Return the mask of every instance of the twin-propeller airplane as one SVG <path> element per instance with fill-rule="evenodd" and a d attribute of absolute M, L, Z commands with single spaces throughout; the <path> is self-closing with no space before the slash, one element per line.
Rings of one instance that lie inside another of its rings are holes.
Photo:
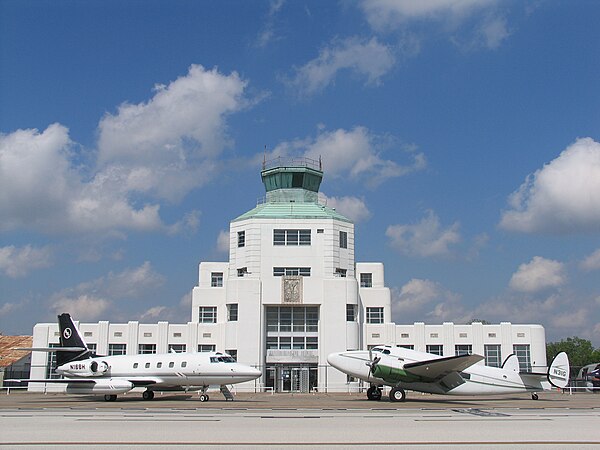
<path fill-rule="evenodd" d="M 328 362 L 342 372 L 370 383 L 367 393 L 368 400 L 380 400 L 382 395 L 381 386 L 386 385 L 391 387 L 389 396 L 391 401 L 405 401 L 406 395 L 405 390 L 436 394 L 471 395 L 486 395 L 525 392 L 531 392 L 532 399 L 537 400 L 539 391 L 548 390 L 553 386 L 563 389 L 568 384 L 570 371 L 568 358 L 565 352 L 557 354 L 546 373 L 520 372 L 518 357 L 513 354 L 506 358 L 501 368 L 497 368 L 476 364 L 485 358 L 478 355 L 466 355 L 443 357 L 399 347 L 378 346 L 368 351 L 349 351 L 329 354 Z"/>
<path fill-rule="evenodd" d="M 104 395 L 105 401 L 115 401 L 118 394 L 125 393 L 137 387 L 146 388 L 141 397 L 145 400 L 153 400 L 155 391 L 202 391 L 199 399 L 203 402 L 209 399 L 206 390 L 212 385 L 220 386 L 221 391 L 226 398 L 233 399 L 227 385 L 254 380 L 263 374 L 258 369 L 238 363 L 229 355 L 217 352 L 150 354 L 108 356 L 94 356 L 88 348 L 69 314 L 65 313 L 58 316 L 60 339 L 60 347 L 21 349 L 34 351 L 55 352 L 57 361 L 56 373 L 65 377 L 60 379 L 6 380 L 15 381 L 66 384 L 66 392 L 71 394 Z"/>

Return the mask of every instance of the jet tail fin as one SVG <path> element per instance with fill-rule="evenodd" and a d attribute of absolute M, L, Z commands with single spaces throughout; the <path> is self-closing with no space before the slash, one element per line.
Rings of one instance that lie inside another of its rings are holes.
<path fill-rule="evenodd" d="M 65 313 L 58 315 L 59 333 L 60 346 L 54 349 L 56 352 L 57 367 L 70 362 L 85 359 L 91 357 L 91 353 L 81 335 L 78 329 L 75 325 L 69 313 Z"/>
<path fill-rule="evenodd" d="M 569 363 L 568 356 L 565 352 L 561 352 L 554 358 L 548 370 L 547 377 L 549 382 L 554 386 L 558 388 L 565 388 L 569 382 L 570 374 L 570 368 Z"/>

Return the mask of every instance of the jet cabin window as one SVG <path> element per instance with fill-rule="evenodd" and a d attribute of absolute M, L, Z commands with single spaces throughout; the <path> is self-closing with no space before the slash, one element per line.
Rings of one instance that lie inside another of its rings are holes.
<path fill-rule="evenodd" d="M 215 357 L 210 357 L 210 362 L 213 363 L 217 363 L 221 362 L 228 363 L 233 363 L 235 362 L 234 358 L 233 358 L 229 356 L 217 356 L 219 357 L 213 356 Z"/>

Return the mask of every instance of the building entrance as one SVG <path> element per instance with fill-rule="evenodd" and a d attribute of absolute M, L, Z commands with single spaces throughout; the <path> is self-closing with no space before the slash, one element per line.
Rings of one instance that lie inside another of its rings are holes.
<path fill-rule="evenodd" d="M 276 392 L 296 392 L 307 393 L 314 389 L 317 385 L 318 379 L 318 372 L 316 364 L 293 365 L 291 364 L 275 364 L 267 366 L 266 374 L 266 386 L 271 388 Z"/>

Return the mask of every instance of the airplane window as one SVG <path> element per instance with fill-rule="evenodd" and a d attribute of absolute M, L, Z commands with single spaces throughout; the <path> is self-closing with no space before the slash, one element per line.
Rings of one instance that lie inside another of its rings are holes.
<path fill-rule="evenodd" d="M 381 352 L 383 349 L 380 347 L 374 347 L 372 350 L 372 351 L 377 352 Z"/>
<path fill-rule="evenodd" d="M 187 362 L 185 361 L 184 360 L 181 364 L 181 367 L 186 367 L 187 366 Z"/>
<path fill-rule="evenodd" d="M 137 362 L 133 364 L 133 367 L 134 369 L 138 368 L 138 363 Z"/>
<path fill-rule="evenodd" d="M 388 355 L 389 353 L 390 355 L 390 350 L 386 349 L 381 353 Z"/>
<path fill-rule="evenodd" d="M 145 368 L 150 368 L 150 363 L 149 362 L 145 364 Z"/>
<path fill-rule="evenodd" d="M 174 362 L 169 362 L 169 368 L 173 368 L 174 366 Z"/>
<path fill-rule="evenodd" d="M 210 362 L 212 363 L 216 363 L 218 362 L 218 358 L 216 357 L 210 357 Z"/>
<path fill-rule="evenodd" d="M 162 366 L 162 362 L 158 362 L 157 364 L 157 368 L 161 368 Z"/>

